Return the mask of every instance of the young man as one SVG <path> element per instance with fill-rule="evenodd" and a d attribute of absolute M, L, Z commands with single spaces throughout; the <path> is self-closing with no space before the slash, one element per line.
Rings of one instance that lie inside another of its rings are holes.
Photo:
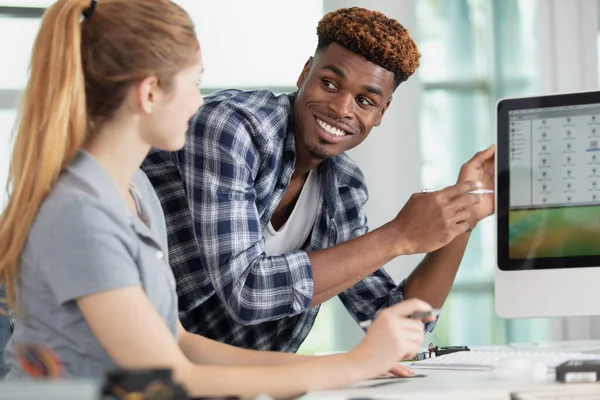
<path fill-rule="evenodd" d="M 297 80 L 298 92 L 279 96 L 265 90 L 244 92 L 230 89 L 210 96 L 191 122 L 186 148 L 178 153 L 153 152 L 143 166 L 163 203 L 169 231 L 170 259 L 178 284 L 180 317 L 186 329 L 223 342 L 247 348 L 295 352 L 311 329 L 320 304 L 337 295 L 358 322 L 371 318 L 381 309 L 410 297 L 419 297 L 435 307 L 441 307 L 452 285 L 472 228 L 493 211 L 493 197 L 467 193 L 475 188 L 493 188 L 493 148 L 480 152 L 462 167 L 456 185 L 434 193 L 413 195 L 394 220 L 369 233 L 363 208 L 368 196 L 362 173 L 345 152 L 364 142 L 373 127 L 379 125 L 399 84 L 409 78 L 418 67 L 420 55 L 408 32 L 397 22 L 380 13 L 354 7 L 327 14 L 318 25 L 319 44 L 314 56 L 309 58 Z M 397 256 L 416 253 L 429 253 L 415 271 L 399 286 L 380 268 Z"/>

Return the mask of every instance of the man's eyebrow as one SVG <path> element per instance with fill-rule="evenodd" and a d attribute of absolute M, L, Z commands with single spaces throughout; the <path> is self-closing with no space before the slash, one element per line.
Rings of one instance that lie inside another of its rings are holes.
<path fill-rule="evenodd" d="M 379 96 L 383 98 L 383 90 L 378 87 L 373 86 L 369 85 L 365 85 L 361 88 L 369 93 L 371 93 Z M 331 71 L 337 75 L 339 77 L 343 79 L 346 76 L 344 72 L 338 67 L 334 65 L 324 65 L 323 68 Z"/>
<path fill-rule="evenodd" d="M 364 85 L 366 86 L 363 86 L 363 90 L 365 90 L 370 93 L 383 97 L 383 92 L 380 88 L 368 85 Z"/>
<path fill-rule="evenodd" d="M 341 78 L 345 78 L 345 73 L 339 68 L 333 65 L 326 65 L 322 68 L 330 70 Z"/>

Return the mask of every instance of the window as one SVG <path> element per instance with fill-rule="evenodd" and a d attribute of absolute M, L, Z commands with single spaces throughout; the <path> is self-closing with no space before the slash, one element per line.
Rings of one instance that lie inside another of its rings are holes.
<path fill-rule="evenodd" d="M 309 56 L 313 54 L 317 44 L 316 29 L 317 24 L 322 15 L 322 0 L 289 1 L 283 2 L 275 0 L 256 0 L 244 2 L 235 0 L 225 0 L 206 2 L 199 2 L 195 0 L 175 0 L 190 14 L 196 26 L 205 64 L 205 73 L 202 84 L 203 91 L 210 91 L 220 88 L 270 88 L 277 92 L 293 91 L 297 78 Z"/>
<path fill-rule="evenodd" d="M 0 53 L 12 62 L 2 64 L 2 74 L 0 74 L 0 89 L 22 90 L 26 86 L 27 80 L 27 74 L 31 51 L 39 24 L 39 18 L 17 18 L 4 16 L 0 16 L 0 37 L 9 38 L 14 38 L 10 40 L 2 40 L 0 43 Z"/>
<path fill-rule="evenodd" d="M 7 200 L 5 190 L 9 167 L 10 151 L 10 139 L 12 130 L 16 116 L 16 111 L 12 110 L 0 110 L 0 211 L 3 209 Z"/>
<path fill-rule="evenodd" d="M 459 167 L 476 152 L 495 142 L 495 107 L 497 100 L 503 97 L 535 94 L 538 86 L 537 77 L 536 0 L 417 0 L 418 42 L 422 55 L 421 67 L 419 72 L 422 85 L 421 131 L 422 179 L 424 187 L 443 187 L 455 182 Z M 489 217 L 474 231 L 452 290 L 431 340 L 439 345 L 486 345 L 520 341 L 548 340 L 550 322 L 546 319 L 506 321 L 496 316 L 494 308 L 493 280 L 495 257 L 495 220 Z"/>
<path fill-rule="evenodd" d="M 12 9 L 4 6 L 6 2 L 0 2 L 0 37 L 12 39 L 0 41 L 0 53 L 4 60 L 12 60 L 1 64 L 0 71 L 0 205 L 0 211 L 4 208 L 6 200 L 5 190 L 10 158 L 10 143 L 16 116 L 16 108 L 19 96 L 26 85 L 30 53 L 39 24 L 39 17 L 35 17 L 36 11 L 25 9 Z M 37 14 L 41 14 L 38 10 Z"/>

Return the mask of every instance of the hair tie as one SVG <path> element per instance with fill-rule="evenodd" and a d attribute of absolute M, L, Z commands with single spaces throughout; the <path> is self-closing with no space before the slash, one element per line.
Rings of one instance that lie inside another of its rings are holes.
<path fill-rule="evenodd" d="M 97 0 L 91 0 L 91 2 L 90 7 L 86 8 L 83 12 L 83 15 L 85 19 L 89 19 L 95 11 L 97 3 Z"/>

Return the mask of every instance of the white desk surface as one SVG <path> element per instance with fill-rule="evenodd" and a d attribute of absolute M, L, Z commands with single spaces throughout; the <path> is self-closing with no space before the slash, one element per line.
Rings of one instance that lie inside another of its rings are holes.
<path fill-rule="evenodd" d="M 495 377 L 492 371 L 473 371 L 438 369 L 414 369 L 414 373 L 426 376 L 413 378 L 380 379 L 362 382 L 343 389 L 315 392 L 311 392 L 302 397 L 302 400 L 346 400 L 350 399 L 373 400 L 435 400 L 439 399 L 450 400 L 510 400 L 510 393 L 518 390 L 531 389 L 549 389 L 559 391 L 571 388 L 576 385 L 580 388 L 588 388 L 597 392 L 600 400 L 600 384 L 560 384 L 554 380 L 554 373 L 549 374 L 546 381 L 540 382 L 529 380 L 506 380 Z M 583 351 L 581 345 L 567 344 L 551 349 L 555 351 Z M 589 347 L 591 352 L 597 349 L 597 345 Z M 525 346 L 511 350 L 524 350 Z M 495 347 L 495 349 L 506 349 L 506 347 Z"/>
<path fill-rule="evenodd" d="M 358 386 L 369 384 L 386 383 L 372 387 L 350 387 L 343 389 L 309 393 L 303 398 L 313 400 L 319 399 L 336 400 L 358 398 L 377 400 L 381 399 L 400 400 L 432 400 L 437 399 L 456 400 L 510 400 L 509 394 L 518 389 L 545 387 L 553 385 L 563 386 L 554 382 L 545 383 L 525 381 L 515 381 L 499 380 L 494 377 L 491 372 L 447 370 L 415 370 L 416 373 L 424 373 L 425 377 L 390 380 L 375 380 L 367 382 L 361 382 Z"/>
<path fill-rule="evenodd" d="M 582 390 L 588 390 L 598 395 L 589 398 L 600 399 L 600 383 L 592 384 L 562 384 L 554 382 L 554 376 L 550 373 L 546 382 L 537 382 L 525 380 L 501 380 L 495 377 L 491 371 L 470 371 L 414 368 L 413 372 L 426 376 L 413 378 L 378 379 L 359 383 L 343 389 L 316 392 L 312 392 L 302 396 L 300 400 L 348 400 L 352 399 L 373 400 L 510 400 L 510 393 L 518 390 L 535 389 L 549 389 L 558 392 L 576 387 Z M 30 400 L 34 399 L 55 400 L 98 400 L 99 382 L 91 381 L 79 381 L 64 385 L 54 382 L 40 382 L 35 385 L 29 383 L 9 382 L 0 383 L 0 400 Z M 552 347 L 553 351 L 582 351 L 597 352 L 600 347 L 600 341 L 593 343 L 570 343 L 561 347 Z M 513 350 L 532 349 L 526 346 L 519 346 Z M 547 351 L 551 348 L 537 347 Z M 494 347 L 500 350 L 507 347 Z"/>

